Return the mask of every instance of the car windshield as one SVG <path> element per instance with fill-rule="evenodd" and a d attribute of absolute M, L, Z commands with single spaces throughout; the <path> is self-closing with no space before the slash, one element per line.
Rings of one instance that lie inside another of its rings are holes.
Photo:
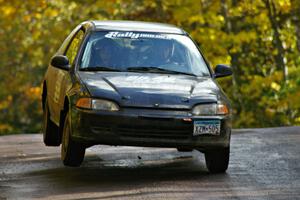
<path fill-rule="evenodd" d="M 172 73 L 193 75 L 200 76 L 209 76 L 210 74 L 207 66 L 199 51 L 191 39 L 184 35 L 137 32 L 115 31 L 99 31 L 97 32 L 92 32 L 87 41 L 81 58 L 79 64 L 79 69 L 83 71 L 125 71 L 142 72 L 165 73 Z"/>

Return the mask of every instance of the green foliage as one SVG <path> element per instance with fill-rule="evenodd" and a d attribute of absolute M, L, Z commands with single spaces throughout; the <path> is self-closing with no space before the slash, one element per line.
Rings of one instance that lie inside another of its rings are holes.
<path fill-rule="evenodd" d="M 29 0 L 25 1 L 11 0 L 0 0 L 0 44 L 1 48 L 0 53 L 0 134 L 28 132 L 38 132 L 41 127 L 40 84 L 50 58 L 70 31 L 80 22 L 91 19 L 105 20 L 112 19 L 152 21 L 170 23 L 184 28 L 195 40 L 213 66 L 220 63 L 226 63 L 231 65 L 234 71 L 233 77 L 220 80 L 221 85 L 231 98 L 234 110 L 234 127 L 257 127 L 291 125 L 300 125 L 300 4 L 298 0 L 244 0 L 240 1 L 232 0 L 172 0 L 168 1 L 156 0 L 88 0 L 84 1 L 78 0 L 61 1 L 57 0 Z"/>

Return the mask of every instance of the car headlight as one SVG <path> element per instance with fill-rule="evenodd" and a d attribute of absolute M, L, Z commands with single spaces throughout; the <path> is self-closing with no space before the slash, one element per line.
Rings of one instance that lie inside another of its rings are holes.
<path fill-rule="evenodd" d="M 77 101 L 76 106 L 76 107 L 81 108 L 97 110 L 110 111 L 117 111 L 119 110 L 119 106 L 115 103 L 111 101 L 107 100 L 99 99 L 85 98 L 81 98 Z"/>
<path fill-rule="evenodd" d="M 92 102 L 92 109 L 99 110 L 113 111 L 117 111 L 119 110 L 119 106 L 115 103 L 111 101 L 99 99 L 93 99 Z"/>
<path fill-rule="evenodd" d="M 198 105 L 193 108 L 192 113 L 194 115 L 225 115 L 229 113 L 229 109 L 228 108 L 225 104 L 221 103 L 217 104 L 213 103 L 215 104 L 202 104 Z"/>

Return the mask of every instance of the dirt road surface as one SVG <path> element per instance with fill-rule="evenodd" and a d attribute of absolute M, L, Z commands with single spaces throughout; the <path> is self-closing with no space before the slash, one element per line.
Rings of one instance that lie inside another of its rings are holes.
<path fill-rule="evenodd" d="M 14 135 L 0 137 L 0 199 L 82 199 L 86 200 L 95 199 L 207 199 L 241 199 L 245 200 L 260 199 L 300 199 L 300 127 L 284 127 L 282 128 L 254 129 L 243 129 L 235 130 L 232 138 L 230 166 L 226 174 L 209 174 L 206 168 L 203 154 L 196 151 L 184 153 L 180 153 L 173 149 L 125 147 L 95 146 L 88 149 L 83 165 L 79 168 L 64 167 L 60 160 L 60 149 L 53 147 L 45 147 L 42 142 L 42 136 L 38 134 Z"/>

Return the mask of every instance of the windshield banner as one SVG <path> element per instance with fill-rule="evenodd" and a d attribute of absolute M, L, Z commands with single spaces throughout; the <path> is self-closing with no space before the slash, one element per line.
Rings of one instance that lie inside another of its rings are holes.
<path fill-rule="evenodd" d="M 146 38 L 163 39 L 171 39 L 166 35 L 155 34 L 147 33 L 143 33 L 127 32 L 110 32 L 105 35 L 106 38 L 129 38 L 133 39 Z"/>

